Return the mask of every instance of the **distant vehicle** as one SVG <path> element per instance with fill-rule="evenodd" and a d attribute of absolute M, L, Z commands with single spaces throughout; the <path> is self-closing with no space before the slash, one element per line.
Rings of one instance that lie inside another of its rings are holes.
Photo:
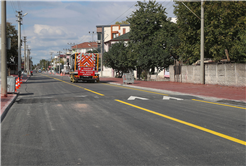
<path fill-rule="evenodd" d="M 69 70 L 65 70 L 64 74 L 65 72 L 65 74 L 69 74 Z"/>
<path fill-rule="evenodd" d="M 71 55 L 74 62 L 74 66 L 72 68 L 72 72 L 69 72 L 70 76 L 70 81 L 74 83 L 78 82 L 79 81 L 95 82 L 99 82 L 99 76 L 98 72 L 99 62 L 99 54 L 93 53 L 76 53 L 72 55 Z"/>
<path fill-rule="evenodd" d="M 37 71 L 40 73 L 43 71 L 40 69 Z"/>

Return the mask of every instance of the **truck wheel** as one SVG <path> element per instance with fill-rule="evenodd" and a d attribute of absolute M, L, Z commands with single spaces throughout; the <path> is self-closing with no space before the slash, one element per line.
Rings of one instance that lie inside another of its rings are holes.
<path fill-rule="evenodd" d="M 72 74 L 70 77 L 70 81 L 74 83 L 74 76 Z"/>

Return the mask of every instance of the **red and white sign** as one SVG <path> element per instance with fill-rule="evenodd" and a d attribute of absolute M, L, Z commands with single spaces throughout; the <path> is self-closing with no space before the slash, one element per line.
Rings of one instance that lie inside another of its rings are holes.
<path fill-rule="evenodd" d="M 81 53 L 83 54 L 79 54 L 78 57 L 78 66 L 81 67 L 95 67 L 96 57 L 96 55 L 92 53 Z"/>
<path fill-rule="evenodd" d="M 78 70 L 78 75 L 81 76 L 94 76 L 95 74 L 95 70 L 94 72 L 93 68 L 89 67 L 79 67 Z"/>

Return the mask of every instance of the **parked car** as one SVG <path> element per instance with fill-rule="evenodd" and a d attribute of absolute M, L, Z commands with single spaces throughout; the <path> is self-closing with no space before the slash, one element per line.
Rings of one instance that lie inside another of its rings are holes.
<path fill-rule="evenodd" d="M 65 70 L 64 74 L 65 72 L 65 74 L 69 74 L 69 70 Z"/>

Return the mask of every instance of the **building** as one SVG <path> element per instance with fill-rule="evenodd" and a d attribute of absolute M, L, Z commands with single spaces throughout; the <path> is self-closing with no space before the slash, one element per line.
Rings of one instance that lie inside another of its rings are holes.
<path fill-rule="evenodd" d="M 96 50 L 98 49 L 98 45 L 97 42 L 83 42 L 85 43 L 78 44 L 71 47 L 71 50 L 72 48 L 73 52 L 86 53 L 87 51 L 91 51 Z"/>
<path fill-rule="evenodd" d="M 126 43 L 130 40 L 129 37 L 129 32 L 128 32 L 124 34 L 118 37 L 117 37 L 105 42 L 104 43 L 105 52 L 108 52 L 110 48 L 114 43 L 118 43 L 120 41 L 124 41 L 124 43 Z"/>
<path fill-rule="evenodd" d="M 112 40 L 114 39 L 129 32 L 130 30 L 130 24 L 123 24 L 119 25 L 100 25 L 96 26 L 97 30 L 97 41 L 99 49 L 99 53 L 100 51 L 102 54 L 102 60 L 103 58 L 103 54 L 104 52 L 108 51 L 108 50 L 110 46 L 114 41 Z M 101 72 L 99 72 L 100 77 L 101 76 L 104 76 L 113 77 L 115 73 L 112 68 L 109 68 L 103 67 Z"/>

